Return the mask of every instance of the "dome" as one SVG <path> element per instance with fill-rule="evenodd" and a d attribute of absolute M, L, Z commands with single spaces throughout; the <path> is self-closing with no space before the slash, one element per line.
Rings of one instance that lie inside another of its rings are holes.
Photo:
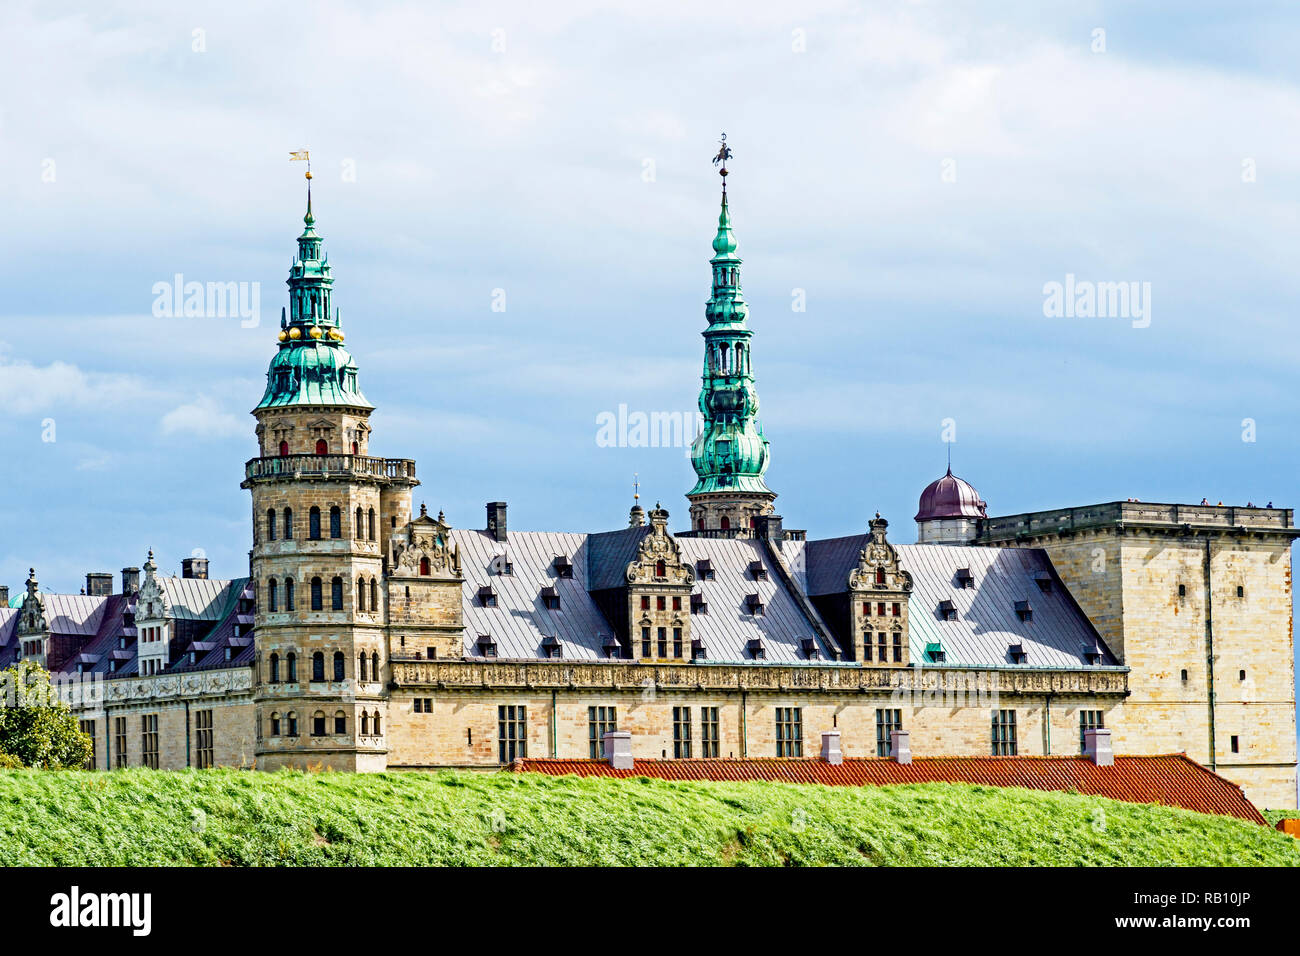
<path fill-rule="evenodd" d="M 933 519 L 962 517 L 979 518 L 986 517 L 986 503 L 971 484 L 953 475 L 950 467 L 945 475 L 928 485 L 920 496 L 918 512 L 915 517 L 916 522 Z"/>

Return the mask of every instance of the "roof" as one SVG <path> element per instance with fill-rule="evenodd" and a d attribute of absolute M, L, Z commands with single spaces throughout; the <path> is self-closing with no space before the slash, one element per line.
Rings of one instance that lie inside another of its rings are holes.
<path fill-rule="evenodd" d="M 929 484 L 922 492 L 915 520 L 919 521 L 942 518 L 959 517 L 981 518 L 986 516 L 986 505 L 975 488 L 963 479 L 953 475 L 950 466 L 945 475 Z"/>
<path fill-rule="evenodd" d="M 916 544 L 896 546 L 900 567 L 912 574 L 913 590 L 908 602 L 911 660 L 927 663 L 927 645 L 941 644 L 947 666 L 1093 667 L 1118 666 L 1118 662 L 1058 576 L 1044 549 Z M 803 542 L 787 540 L 780 545 L 798 583 L 814 596 L 846 592 L 849 574 L 871 537 L 865 533 L 847 537 Z M 1012 644 L 1022 644 L 1029 657 L 1022 663 L 1013 662 L 1008 650 Z M 956 609 L 955 620 L 944 620 L 938 608 L 948 600 Z M 958 571 L 969 569 L 974 585 L 968 589 L 958 585 Z M 1015 604 L 1025 601 L 1032 610 L 1032 618 L 1022 621 Z M 1099 650 L 1101 661 L 1092 665 L 1085 654 Z M 1052 582 L 1049 591 L 1041 589 L 1039 580 Z"/>
<path fill-rule="evenodd" d="M 1113 765 L 1101 767 L 1085 756 L 943 757 L 915 757 L 909 765 L 887 758 L 846 758 L 838 766 L 813 758 L 635 760 L 632 769 L 615 769 L 605 760 L 530 758 L 516 760 L 509 769 L 516 772 L 536 772 L 550 775 L 716 781 L 761 781 L 842 786 L 893 785 L 941 782 L 1078 793 L 1128 802 L 1179 807 L 1197 812 L 1228 816 L 1267 825 L 1259 811 L 1247 800 L 1241 788 L 1182 754 L 1147 756 L 1115 756 Z"/>

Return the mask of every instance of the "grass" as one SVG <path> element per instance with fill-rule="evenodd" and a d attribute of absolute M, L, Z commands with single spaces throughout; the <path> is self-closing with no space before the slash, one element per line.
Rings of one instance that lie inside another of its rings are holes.
<path fill-rule="evenodd" d="M 561 778 L 530 774 L 453 772 L 366 775 L 200 771 L 37 772 L 0 770 L 0 865 L 543 865 L 1071 865 L 1300 865 L 1300 840 L 1236 819 L 1070 794 L 940 784 L 855 788 L 779 784 Z"/>

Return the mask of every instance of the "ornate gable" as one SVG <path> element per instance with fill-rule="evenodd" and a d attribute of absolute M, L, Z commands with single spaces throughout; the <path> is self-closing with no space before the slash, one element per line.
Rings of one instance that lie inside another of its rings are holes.
<path fill-rule="evenodd" d="M 850 572 L 848 586 L 851 591 L 911 592 L 913 586 L 911 574 L 899 567 L 897 551 L 887 540 L 886 533 L 888 522 L 878 514 L 870 523 L 871 540 L 860 553 L 858 566 Z"/>
<path fill-rule="evenodd" d="M 135 618 L 137 622 L 159 621 L 169 617 L 170 607 L 165 591 L 156 576 L 156 567 L 152 550 L 150 550 L 143 568 L 144 578 L 138 592 L 135 607 Z"/>
<path fill-rule="evenodd" d="M 20 637 L 42 635 L 48 634 L 48 627 L 43 600 L 34 569 L 29 569 L 29 577 L 26 583 L 26 592 L 20 611 L 17 626 L 17 633 Z"/>
<path fill-rule="evenodd" d="M 666 531 L 668 512 L 657 505 L 650 513 L 650 532 L 640 543 L 637 557 L 627 566 L 626 579 L 630 585 L 670 586 L 674 585 L 687 586 L 693 584 L 695 577 L 694 568 L 682 561 L 680 544 Z"/>
<path fill-rule="evenodd" d="M 458 580 L 462 578 L 459 548 L 451 544 L 450 527 L 441 511 L 436 519 L 428 516 L 426 508 L 422 503 L 419 515 L 392 536 L 391 545 L 393 576 L 430 577 L 445 580 Z"/>

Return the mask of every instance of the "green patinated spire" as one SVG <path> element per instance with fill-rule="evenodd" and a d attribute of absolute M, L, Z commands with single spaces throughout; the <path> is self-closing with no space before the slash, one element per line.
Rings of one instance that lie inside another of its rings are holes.
<path fill-rule="evenodd" d="M 699 479 L 687 496 L 715 493 L 750 493 L 770 499 L 775 497 L 763 480 L 770 458 L 769 446 L 758 423 L 759 402 L 752 367 L 750 344 L 753 332 L 746 326 L 747 308 L 740 287 L 740 264 L 726 191 L 726 160 L 731 155 L 725 144 L 719 157 L 722 161 L 723 190 L 717 233 L 713 241 L 712 292 L 706 306 L 705 356 L 699 405 L 704 420 L 703 431 L 692 446 L 692 464 Z"/>
<path fill-rule="evenodd" d="M 291 263 L 288 281 L 289 305 L 287 314 L 282 311 L 278 351 L 270 364 L 266 391 L 257 408 L 297 405 L 340 405 L 372 409 L 357 385 L 357 366 L 345 347 L 338 309 L 331 317 L 333 281 L 327 255 L 323 251 L 323 241 L 316 231 L 311 199 L 310 176 L 308 171 L 308 191 L 304 230 L 297 240 L 297 255 Z"/>

